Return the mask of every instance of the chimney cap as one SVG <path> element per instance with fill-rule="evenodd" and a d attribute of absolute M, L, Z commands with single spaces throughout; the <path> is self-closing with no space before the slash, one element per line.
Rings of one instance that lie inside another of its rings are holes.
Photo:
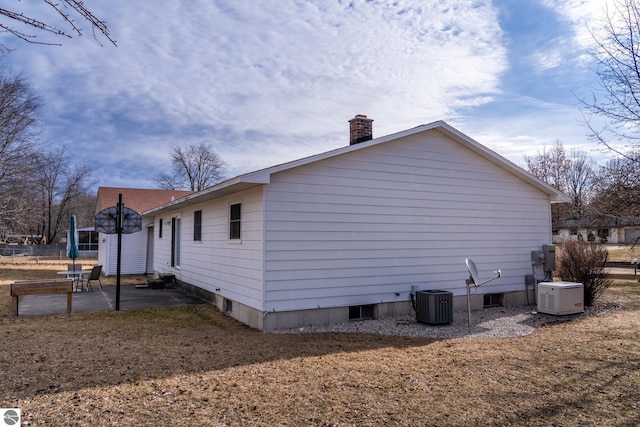
<path fill-rule="evenodd" d="M 361 114 L 356 114 L 354 118 L 349 120 L 349 122 L 351 122 L 355 120 L 362 120 L 373 121 L 373 119 L 369 119 L 368 120 L 367 115 Z"/>

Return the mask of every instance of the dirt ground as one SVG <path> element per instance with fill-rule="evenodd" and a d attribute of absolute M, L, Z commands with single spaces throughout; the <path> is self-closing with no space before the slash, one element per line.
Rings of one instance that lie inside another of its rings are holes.
<path fill-rule="evenodd" d="M 622 307 L 595 317 L 543 326 L 529 336 L 507 339 L 469 339 L 428 340 L 358 334 L 275 335 L 248 329 L 208 305 L 146 310 L 13 318 L 5 315 L 10 312 L 9 283 L 27 278 L 52 277 L 61 265 L 0 263 L 0 408 L 21 408 L 23 426 L 153 426 L 176 425 L 201 426 L 475 426 L 639 426 L 640 422 L 640 289 L 636 281 L 617 281 L 604 298 L 619 303 Z M 136 283 L 145 278 L 133 277 L 122 280 Z"/>

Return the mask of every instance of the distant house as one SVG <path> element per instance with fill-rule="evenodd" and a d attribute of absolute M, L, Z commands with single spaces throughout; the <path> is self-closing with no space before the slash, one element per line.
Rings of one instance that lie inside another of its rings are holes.
<path fill-rule="evenodd" d="M 99 237 L 94 227 L 87 227 L 78 229 L 78 244 L 79 256 L 87 258 L 93 258 L 97 257 L 98 253 L 98 247 Z M 67 235 L 66 239 L 68 239 L 68 231 Z"/>
<path fill-rule="evenodd" d="M 501 269 L 503 277 L 473 291 L 472 305 L 475 310 L 499 300 L 506 305 L 525 303 L 532 292 L 525 287 L 525 276 L 532 273 L 531 252 L 551 242 L 551 203 L 568 201 L 562 193 L 442 121 L 432 123 L 372 140 L 371 119 L 358 115 L 351 122 L 351 144 L 338 149 L 232 178 L 212 187 L 143 212 L 144 219 L 154 220 L 153 267 L 159 273 L 174 273 L 180 284 L 208 297 L 217 306 L 245 324 L 264 330 L 411 313 L 411 294 L 416 290 L 451 290 L 457 310 L 466 308 L 466 257 L 476 261 L 481 277 L 491 277 L 495 269 Z"/>
<path fill-rule="evenodd" d="M 565 240 L 575 240 L 594 241 L 613 244 L 632 244 L 637 243 L 640 239 L 640 218 L 624 217 L 626 218 L 616 218 L 608 220 L 596 219 L 570 220 L 558 221 L 553 223 L 553 243 L 560 243 Z"/>
<path fill-rule="evenodd" d="M 191 191 L 105 187 L 98 187 L 95 213 L 118 204 L 119 194 L 123 194 L 123 204 L 139 213 L 180 198 L 192 193 Z M 152 261 L 153 218 L 147 219 L 143 218 L 143 228 L 141 232 L 122 235 L 121 274 L 144 274 L 153 272 Z M 117 235 L 98 233 L 97 238 L 97 251 L 99 264 L 103 265 L 103 270 L 106 275 L 114 275 L 117 271 Z"/>

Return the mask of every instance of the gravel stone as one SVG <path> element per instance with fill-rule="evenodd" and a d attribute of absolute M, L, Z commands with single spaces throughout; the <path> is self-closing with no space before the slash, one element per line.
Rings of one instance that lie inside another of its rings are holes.
<path fill-rule="evenodd" d="M 276 330 L 271 333 L 295 333 L 299 334 L 316 333 L 358 333 L 397 336 L 416 337 L 436 339 L 459 338 L 510 338 L 523 336 L 533 333 L 537 326 L 550 323 L 568 321 L 599 315 L 619 307 L 617 303 L 601 301 L 579 314 L 558 316 L 537 313 L 536 306 L 494 307 L 471 312 L 471 326 L 468 325 L 468 312 L 454 312 L 453 323 L 442 325 L 430 325 L 417 322 L 414 314 L 381 319 L 358 320 L 328 325 L 311 325 L 303 327 Z"/>

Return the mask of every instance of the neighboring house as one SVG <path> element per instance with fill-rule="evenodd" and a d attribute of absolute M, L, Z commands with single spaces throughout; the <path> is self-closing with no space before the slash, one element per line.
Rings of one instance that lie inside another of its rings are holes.
<path fill-rule="evenodd" d="M 87 227 L 78 229 L 78 244 L 79 256 L 83 258 L 96 258 L 98 254 L 98 245 L 99 237 L 94 227 Z M 67 240 L 69 238 L 67 230 Z"/>
<path fill-rule="evenodd" d="M 481 278 L 493 277 L 493 270 L 502 269 L 502 278 L 472 290 L 472 308 L 481 309 L 488 299 L 508 305 L 525 303 L 534 291 L 526 292 L 525 276 L 532 273 L 531 252 L 551 242 L 551 202 L 567 202 L 567 196 L 442 121 L 435 122 L 377 139 L 371 137 L 371 120 L 362 115 L 350 120 L 352 145 L 277 166 L 244 174 L 183 198 L 143 212 L 145 218 L 154 218 L 154 271 L 175 274 L 178 284 L 198 291 L 231 316 L 252 327 L 265 330 L 411 313 L 411 294 L 416 290 L 445 290 L 453 292 L 455 309 L 466 309 L 466 257 L 476 262 Z"/>
<path fill-rule="evenodd" d="M 119 194 L 123 194 L 123 205 L 140 213 L 192 193 L 191 191 L 104 187 L 98 187 L 95 214 L 107 208 L 118 205 Z M 121 262 L 121 274 L 144 274 L 153 272 L 152 264 L 153 218 L 147 219 L 143 217 L 142 232 L 122 235 Z M 103 266 L 104 275 L 115 275 L 117 271 L 117 235 L 98 233 L 98 263 Z"/>
<path fill-rule="evenodd" d="M 616 218 L 608 221 L 600 220 L 570 220 L 558 221 L 553 223 L 553 243 L 560 243 L 565 240 L 575 240 L 594 241 L 613 244 L 632 244 L 637 243 L 640 239 L 640 218 Z"/>

